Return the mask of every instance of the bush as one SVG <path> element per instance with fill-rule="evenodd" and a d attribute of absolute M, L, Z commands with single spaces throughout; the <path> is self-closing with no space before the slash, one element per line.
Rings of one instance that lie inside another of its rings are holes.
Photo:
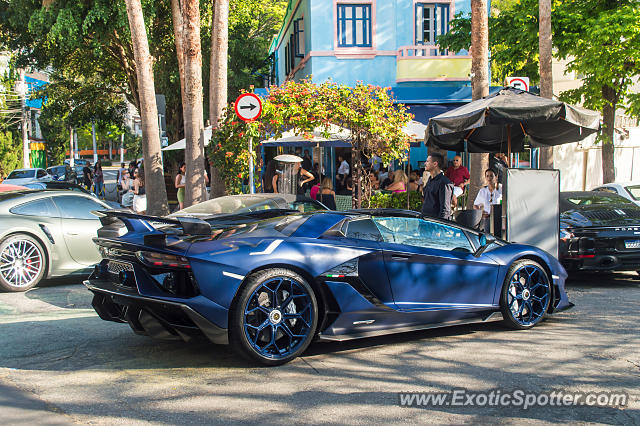
<path fill-rule="evenodd" d="M 370 208 L 384 208 L 407 209 L 407 192 L 402 193 L 377 193 L 372 195 L 370 201 Z M 421 211 L 423 200 L 421 194 L 416 191 L 411 191 L 409 194 L 409 202 L 410 210 Z"/>
<path fill-rule="evenodd" d="M 112 166 L 113 162 L 110 160 L 101 160 L 101 163 L 103 167 L 105 167 Z"/>

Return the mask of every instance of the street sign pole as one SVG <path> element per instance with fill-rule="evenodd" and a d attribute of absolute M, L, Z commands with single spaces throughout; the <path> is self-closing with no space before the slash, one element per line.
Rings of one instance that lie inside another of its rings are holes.
<path fill-rule="evenodd" d="M 249 182 L 250 194 L 254 194 L 255 192 L 254 181 L 254 172 L 253 151 L 252 144 L 253 140 L 253 136 L 249 136 L 249 140 L 248 144 L 249 150 Z"/>
<path fill-rule="evenodd" d="M 260 117 L 262 110 L 262 105 L 259 97 L 252 93 L 246 93 L 239 96 L 234 104 L 234 108 L 237 116 L 251 127 L 251 123 Z M 249 136 L 248 142 L 249 156 L 249 188 L 251 194 L 255 194 L 254 175 L 253 148 L 253 136 Z M 251 134 L 254 132 L 248 131 L 247 133 Z"/>

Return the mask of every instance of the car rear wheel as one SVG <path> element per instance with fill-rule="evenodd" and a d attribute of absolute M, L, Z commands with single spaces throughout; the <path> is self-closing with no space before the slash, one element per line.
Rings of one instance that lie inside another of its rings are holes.
<path fill-rule="evenodd" d="M 547 311 L 551 298 L 551 286 L 549 278 L 544 268 L 537 262 L 527 259 L 523 259 L 513 263 L 507 273 L 502 290 L 500 304 L 504 322 L 508 327 L 516 329 L 530 329 L 543 319 Z"/>
<path fill-rule="evenodd" d="M 317 300 L 311 287 L 303 277 L 291 270 L 276 268 L 261 271 L 249 277 L 242 288 L 230 316 L 230 342 L 235 349 L 249 359 L 270 366 L 283 364 L 292 360 L 304 352 L 314 337 L 318 321 L 318 313 Z"/>
<path fill-rule="evenodd" d="M 20 292 L 28 290 L 38 284 L 45 274 L 46 268 L 45 252 L 42 246 L 36 239 L 24 234 L 16 234 L 8 237 L 0 243 L 0 288 L 7 291 L 16 292 Z"/>

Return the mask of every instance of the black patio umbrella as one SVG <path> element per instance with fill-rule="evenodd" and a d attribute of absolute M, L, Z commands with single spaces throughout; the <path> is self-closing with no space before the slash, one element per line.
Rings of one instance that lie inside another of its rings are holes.
<path fill-rule="evenodd" d="M 430 119 L 425 135 L 425 144 L 445 150 L 475 152 L 502 152 L 523 151 L 525 135 L 529 137 L 530 144 L 535 147 L 553 146 L 578 141 L 598 131 L 600 122 L 598 113 L 555 100 L 544 98 L 529 92 L 509 87 L 505 87 L 495 93 L 434 117 Z"/>

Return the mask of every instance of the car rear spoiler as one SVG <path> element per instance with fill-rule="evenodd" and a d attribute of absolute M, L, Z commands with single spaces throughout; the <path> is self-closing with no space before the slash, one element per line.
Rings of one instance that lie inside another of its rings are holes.
<path fill-rule="evenodd" d="M 121 226 L 123 223 L 129 232 L 139 233 L 143 234 L 145 244 L 157 242 L 164 242 L 166 237 L 165 233 L 155 228 L 151 223 L 160 223 L 174 225 L 181 228 L 184 235 L 199 236 L 211 236 L 211 225 L 205 221 L 197 218 L 189 217 L 182 217 L 170 218 L 137 214 L 126 210 L 116 210 L 97 211 L 93 213 L 100 217 L 102 227 L 98 231 L 98 238 L 111 238 L 121 236 Z"/>

